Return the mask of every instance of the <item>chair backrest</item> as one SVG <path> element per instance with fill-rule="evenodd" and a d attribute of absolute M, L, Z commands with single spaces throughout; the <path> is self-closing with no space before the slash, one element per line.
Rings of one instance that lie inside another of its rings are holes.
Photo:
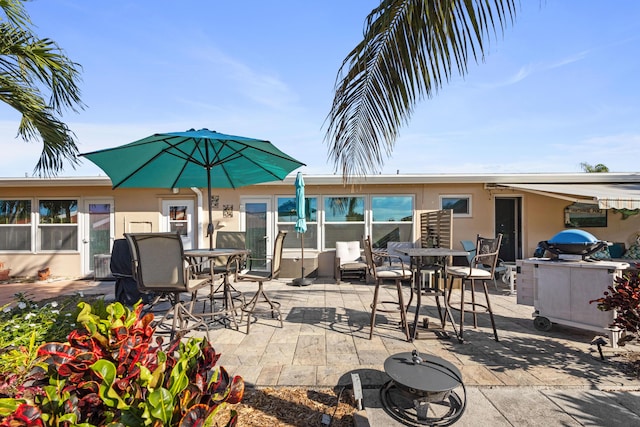
<path fill-rule="evenodd" d="M 288 231 L 280 230 L 277 235 L 275 240 L 271 268 L 271 278 L 275 279 L 279 277 L 281 267 L 282 255 L 284 244 L 284 240 Z"/>
<path fill-rule="evenodd" d="M 355 262 L 360 261 L 362 256 L 361 254 L 360 241 L 336 241 L 336 258 L 339 258 L 340 262 L 340 265 L 347 263 L 351 263 Z"/>
<path fill-rule="evenodd" d="M 412 242 L 400 242 L 389 241 L 387 244 L 387 253 L 391 256 L 395 257 L 399 257 L 408 267 L 411 261 L 410 256 L 404 254 L 401 250 L 408 248 L 413 248 L 414 246 Z"/>
<path fill-rule="evenodd" d="M 502 234 L 498 234 L 495 238 L 484 238 L 479 235 L 477 236 L 476 253 L 474 263 L 476 267 L 484 266 L 487 269 L 491 271 L 492 275 L 495 273 L 495 270 L 499 256 L 499 252 L 502 239 Z"/>
<path fill-rule="evenodd" d="M 217 231 L 216 236 L 215 248 L 240 249 L 246 249 L 246 233 L 241 231 Z"/>
<path fill-rule="evenodd" d="M 133 277 L 132 266 L 132 259 L 131 250 L 126 239 L 115 239 L 114 241 L 110 261 L 110 269 L 113 276 L 117 278 L 120 277 Z"/>
<path fill-rule="evenodd" d="M 460 242 L 462 246 L 463 250 L 464 250 L 470 253 L 467 256 L 467 261 L 470 265 L 473 261 L 475 257 L 476 253 L 476 248 L 477 242 L 474 242 L 470 240 L 461 240 Z"/>
<path fill-rule="evenodd" d="M 365 261 L 367 265 L 367 268 L 371 277 L 376 277 L 376 268 L 375 261 L 373 257 L 373 252 L 371 240 L 370 236 L 366 236 L 363 240 L 363 244 L 365 257 Z"/>
<path fill-rule="evenodd" d="M 246 249 L 246 233 L 241 231 L 217 231 L 215 246 L 216 248 L 237 249 Z M 218 256 L 213 259 L 214 267 L 227 267 L 231 258 L 224 256 Z M 236 267 L 239 268 L 238 264 Z"/>
<path fill-rule="evenodd" d="M 183 244 L 180 235 L 176 233 L 125 233 L 125 237 L 129 243 L 133 262 L 133 274 L 141 291 L 161 291 L 168 292 L 187 291 L 187 276 L 186 278 Z"/>

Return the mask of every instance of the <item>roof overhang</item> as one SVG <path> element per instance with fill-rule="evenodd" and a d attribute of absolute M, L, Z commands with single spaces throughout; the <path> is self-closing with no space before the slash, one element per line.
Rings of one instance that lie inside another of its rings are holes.
<path fill-rule="evenodd" d="M 502 183 L 497 187 L 505 187 L 562 199 L 576 202 L 597 204 L 601 209 L 640 209 L 640 183 L 621 183 L 579 184 L 575 183 L 569 184 L 510 184 Z"/>

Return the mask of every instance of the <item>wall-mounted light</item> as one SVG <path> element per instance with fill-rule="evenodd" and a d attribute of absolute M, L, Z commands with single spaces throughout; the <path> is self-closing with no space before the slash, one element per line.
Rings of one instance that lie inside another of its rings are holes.
<path fill-rule="evenodd" d="M 172 193 L 174 194 L 178 194 L 179 192 L 179 188 L 172 188 Z"/>

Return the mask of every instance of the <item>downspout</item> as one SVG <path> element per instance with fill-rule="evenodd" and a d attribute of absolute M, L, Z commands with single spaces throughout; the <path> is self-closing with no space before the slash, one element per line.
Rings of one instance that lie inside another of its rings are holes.
<path fill-rule="evenodd" d="M 199 241 L 203 233 L 203 224 L 202 220 L 203 216 L 203 197 L 202 193 L 199 188 L 195 187 L 191 187 L 191 189 L 197 196 L 197 205 L 196 212 L 198 220 L 197 225 L 197 229 L 196 242 L 195 246 L 196 248 L 200 247 Z"/>

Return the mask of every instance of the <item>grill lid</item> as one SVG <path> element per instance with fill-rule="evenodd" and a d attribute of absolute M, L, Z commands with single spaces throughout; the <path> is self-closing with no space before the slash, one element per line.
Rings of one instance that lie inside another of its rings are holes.
<path fill-rule="evenodd" d="M 540 246 L 552 253 L 558 255 L 566 254 L 577 255 L 582 255 L 583 258 L 596 252 L 607 246 L 608 242 L 599 240 L 589 233 L 582 230 L 575 229 L 571 230 L 565 230 L 558 233 L 549 240 L 540 242 Z"/>
<path fill-rule="evenodd" d="M 558 233 L 546 242 L 553 244 L 589 244 L 599 242 L 597 238 L 590 233 L 583 230 L 575 229 L 565 230 Z"/>

